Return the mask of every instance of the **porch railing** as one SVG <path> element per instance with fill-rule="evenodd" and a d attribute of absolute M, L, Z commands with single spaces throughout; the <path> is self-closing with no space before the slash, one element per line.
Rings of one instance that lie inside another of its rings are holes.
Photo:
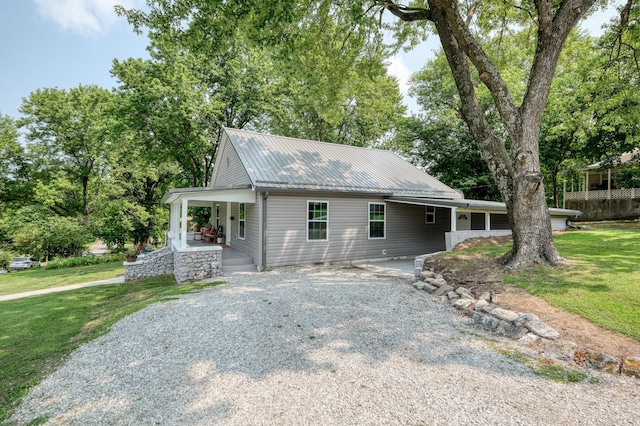
<path fill-rule="evenodd" d="M 618 199 L 627 199 L 640 198 L 640 188 L 626 188 L 622 189 L 598 190 L 568 192 L 564 195 L 566 200 L 595 200 Z"/>

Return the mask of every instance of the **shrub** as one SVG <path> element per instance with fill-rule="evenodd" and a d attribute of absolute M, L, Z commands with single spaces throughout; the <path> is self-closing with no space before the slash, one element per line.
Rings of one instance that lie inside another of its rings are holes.
<path fill-rule="evenodd" d="M 92 257 L 88 256 L 84 257 L 78 257 L 62 258 L 51 261 L 46 265 L 46 269 L 57 269 L 71 267 L 90 265 L 119 261 L 124 261 L 124 255 L 115 253 L 96 257 Z"/>

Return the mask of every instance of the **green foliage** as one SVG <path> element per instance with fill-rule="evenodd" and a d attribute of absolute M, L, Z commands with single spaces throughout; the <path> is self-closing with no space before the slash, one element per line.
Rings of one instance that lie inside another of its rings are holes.
<path fill-rule="evenodd" d="M 113 117 L 109 112 L 112 107 L 110 91 L 94 86 L 80 86 L 67 91 L 54 88 L 39 89 L 23 100 L 20 111 L 25 115 L 19 124 L 26 129 L 25 137 L 29 144 L 29 149 L 40 172 L 43 183 L 48 186 L 52 180 L 65 189 L 52 198 L 50 194 L 56 194 L 55 188 L 45 195 L 46 199 L 58 213 L 68 216 L 83 216 L 85 221 L 90 213 L 90 201 L 99 190 L 99 177 L 105 170 L 104 166 L 109 152 L 115 141 L 111 139 L 111 131 Z"/>
<path fill-rule="evenodd" d="M 6 228 L 12 245 L 16 251 L 41 259 L 46 259 L 56 257 L 64 257 L 81 254 L 85 244 L 92 240 L 87 230 L 77 221 L 73 219 L 54 215 L 50 210 L 39 206 L 28 206 L 17 210 L 7 222 Z"/>
<path fill-rule="evenodd" d="M 10 250 L 0 248 L 0 270 L 9 270 L 9 265 L 12 259 L 18 255 L 14 252 Z"/>
<path fill-rule="evenodd" d="M 0 311 L 0 322 L 3 326 L 0 342 L 0 383 L 0 423 L 7 419 L 18 401 L 47 374 L 56 369 L 72 350 L 108 331 L 110 326 L 122 318 L 151 304 L 179 294 L 194 292 L 221 283 L 199 284 L 176 286 L 172 276 L 163 276 L 123 284 L 93 287 L 3 302 Z"/>
<path fill-rule="evenodd" d="M 11 204 L 28 201 L 32 194 L 31 187 L 29 180 L 29 165 L 23 148 L 18 139 L 19 135 L 17 128 L 17 123 L 11 117 L 0 114 L 0 215 L 6 207 Z"/>
<path fill-rule="evenodd" d="M 83 256 L 55 259 L 49 262 L 45 265 L 45 269 L 56 269 L 73 267 L 93 265 L 115 262 L 123 262 L 125 257 L 122 253 L 114 253 L 112 254 L 107 254 L 99 256 Z"/>

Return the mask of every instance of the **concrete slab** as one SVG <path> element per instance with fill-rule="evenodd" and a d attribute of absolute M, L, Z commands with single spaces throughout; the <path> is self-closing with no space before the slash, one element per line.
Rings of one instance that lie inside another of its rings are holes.
<path fill-rule="evenodd" d="M 411 258 L 399 260 L 394 260 L 374 261 L 354 263 L 354 266 L 374 272 L 378 274 L 403 278 L 414 281 L 414 259 L 412 256 Z"/>

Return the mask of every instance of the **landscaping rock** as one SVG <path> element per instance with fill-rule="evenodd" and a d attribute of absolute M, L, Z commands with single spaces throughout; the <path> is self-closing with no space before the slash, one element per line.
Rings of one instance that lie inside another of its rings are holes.
<path fill-rule="evenodd" d="M 640 357 L 628 357 L 623 360 L 621 369 L 621 373 L 625 375 L 640 378 Z"/>
<path fill-rule="evenodd" d="M 514 324 L 515 324 L 519 326 L 523 326 L 526 322 L 531 321 L 539 321 L 539 319 L 537 315 L 529 313 L 525 314 L 520 313 L 518 317 L 514 320 Z"/>
<path fill-rule="evenodd" d="M 610 355 L 603 353 L 601 353 L 588 349 L 584 351 L 586 359 L 586 364 L 591 368 L 601 371 L 613 374 L 620 372 L 621 362 L 617 359 Z"/>
<path fill-rule="evenodd" d="M 484 292 L 478 299 L 478 300 L 482 300 L 487 302 L 491 302 L 492 299 L 491 294 L 490 292 Z"/>
<path fill-rule="evenodd" d="M 439 286 L 439 287 L 434 293 L 435 296 L 439 296 L 444 295 L 450 291 L 454 290 L 453 289 L 453 287 L 445 284 L 446 285 Z M 434 280 L 433 286 L 434 285 L 436 285 Z"/>
<path fill-rule="evenodd" d="M 496 318 L 486 314 L 475 311 L 466 311 L 471 318 L 477 323 L 485 328 L 492 330 L 496 330 L 500 324 L 500 320 Z"/>
<path fill-rule="evenodd" d="M 449 291 L 447 294 L 447 296 L 450 301 L 459 299 L 460 297 L 460 295 L 454 291 Z"/>
<path fill-rule="evenodd" d="M 575 342 L 559 340 L 557 341 L 552 341 L 547 343 L 542 346 L 541 351 L 545 356 L 556 359 L 564 361 L 573 361 L 575 353 L 577 348 L 577 344 Z"/>
<path fill-rule="evenodd" d="M 474 299 L 474 297 L 471 291 L 468 289 L 462 286 L 460 286 L 454 291 L 457 293 L 461 296 L 468 299 Z"/>
<path fill-rule="evenodd" d="M 559 338 L 560 334 L 554 329 L 543 322 L 538 320 L 529 320 L 523 324 L 526 329 L 535 334 L 546 339 L 554 340 Z"/>
<path fill-rule="evenodd" d="M 432 293 L 438 289 L 439 288 L 428 283 L 423 283 L 422 289 L 427 292 Z"/>
<path fill-rule="evenodd" d="M 433 271 L 425 270 L 420 273 L 420 277 L 423 281 L 426 279 L 431 278 L 435 278 L 436 276 L 436 275 Z"/>
<path fill-rule="evenodd" d="M 512 321 L 516 320 L 519 316 L 518 314 L 512 311 L 497 307 L 491 311 L 491 314 L 496 317 L 502 320 L 508 321 Z"/>
<path fill-rule="evenodd" d="M 435 278 L 429 283 L 431 284 L 438 287 L 446 286 L 447 285 L 447 281 L 441 278 Z M 453 287 L 451 287 L 451 290 L 453 290 Z"/>
<path fill-rule="evenodd" d="M 465 309 L 469 308 L 474 301 L 473 299 L 463 298 L 458 298 L 453 304 L 453 306 L 460 309 Z"/>
<path fill-rule="evenodd" d="M 505 336 L 509 338 L 518 339 L 525 335 L 527 331 L 524 327 L 515 325 L 512 321 L 499 320 L 499 324 L 495 331 L 500 334 Z"/>
<path fill-rule="evenodd" d="M 499 308 L 499 306 L 494 304 L 489 303 L 485 305 L 483 305 L 482 310 L 483 311 L 489 314 L 491 314 L 494 309 Z"/>
<path fill-rule="evenodd" d="M 538 341 L 541 338 L 537 335 L 532 333 L 527 333 L 518 340 L 521 344 L 523 344 L 527 345 L 532 344 Z"/>
<path fill-rule="evenodd" d="M 482 311 L 485 306 L 489 304 L 489 302 L 485 300 L 481 299 L 480 299 L 476 302 L 474 310 L 475 309 L 477 311 Z"/>

